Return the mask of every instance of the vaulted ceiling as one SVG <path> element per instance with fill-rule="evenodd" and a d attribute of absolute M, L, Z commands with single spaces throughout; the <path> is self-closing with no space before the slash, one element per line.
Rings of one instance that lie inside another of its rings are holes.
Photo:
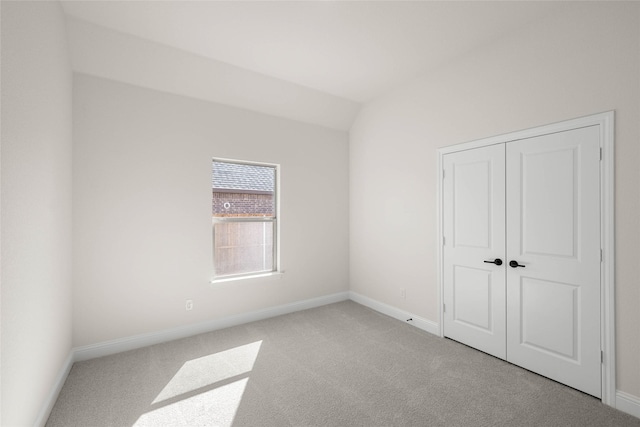
<path fill-rule="evenodd" d="M 69 19 L 69 31 L 73 64 L 76 71 L 236 106 L 343 130 L 348 129 L 360 106 L 401 84 L 439 67 L 473 50 L 506 36 L 554 11 L 562 2 L 532 1 L 528 2 L 512 1 L 493 2 L 473 1 L 299 1 L 295 2 L 247 1 L 65 1 L 62 6 Z"/>

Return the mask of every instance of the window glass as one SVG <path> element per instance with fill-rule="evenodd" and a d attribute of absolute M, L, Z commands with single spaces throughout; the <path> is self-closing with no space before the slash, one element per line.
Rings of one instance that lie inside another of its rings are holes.
<path fill-rule="evenodd" d="M 275 271 L 277 267 L 276 252 L 277 221 L 276 208 L 276 181 L 277 171 L 276 166 L 217 160 L 213 160 L 212 186 L 213 251 L 214 273 L 215 277 L 238 275 Z"/>

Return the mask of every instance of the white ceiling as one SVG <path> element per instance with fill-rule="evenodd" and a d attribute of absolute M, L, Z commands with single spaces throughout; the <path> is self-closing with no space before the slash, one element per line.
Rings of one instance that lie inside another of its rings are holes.
<path fill-rule="evenodd" d="M 286 2 L 256 1 L 113 1 L 63 1 L 64 12 L 71 17 L 215 61 L 341 98 L 359 104 L 371 100 L 407 80 L 416 77 L 510 33 L 552 12 L 561 2 L 533 1 L 529 2 L 439 1 L 406 2 L 402 1 L 308 1 Z"/>

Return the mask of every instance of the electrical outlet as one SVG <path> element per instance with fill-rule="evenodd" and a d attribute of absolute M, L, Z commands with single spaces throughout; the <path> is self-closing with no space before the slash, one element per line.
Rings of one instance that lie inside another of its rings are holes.
<path fill-rule="evenodd" d="M 187 312 L 193 309 L 193 300 L 186 300 L 185 308 Z"/>
<path fill-rule="evenodd" d="M 406 290 L 405 288 L 401 288 L 401 297 L 402 299 L 406 299 Z"/>

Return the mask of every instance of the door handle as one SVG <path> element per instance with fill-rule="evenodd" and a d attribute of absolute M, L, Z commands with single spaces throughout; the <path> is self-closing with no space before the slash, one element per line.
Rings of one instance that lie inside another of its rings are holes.
<path fill-rule="evenodd" d="M 500 258 L 496 258 L 495 260 L 491 261 L 485 260 L 484 263 L 493 263 L 498 266 L 502 265 L 503 262 L 502 261 Z"/>
<path fill-rule="evenodd" d="M 523 265 L 522 265 L 518 263 L 518 261 L 513 260 L 509 262 L 509 264 L 512 268 L 523 267 L 523 268 L 527 266 Z"/>

